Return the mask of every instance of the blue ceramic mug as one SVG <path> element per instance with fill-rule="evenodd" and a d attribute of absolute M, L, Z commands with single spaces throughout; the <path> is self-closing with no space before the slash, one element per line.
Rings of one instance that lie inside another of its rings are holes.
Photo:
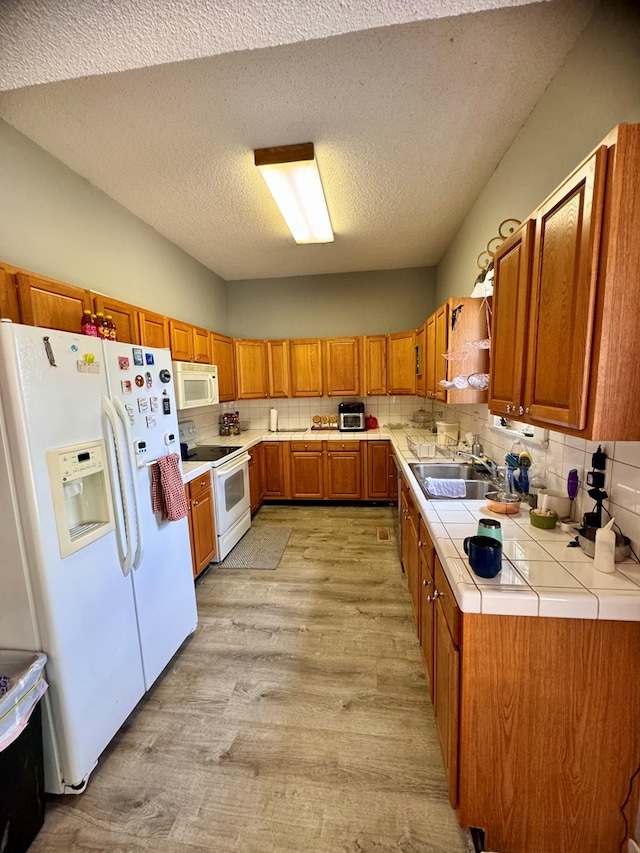
<path fill-rule="evenodd" d="M 497 541 L 502 542 L 501 522 L 492 518 L 480 518 L 478 522 L 477 536 L 485 536 L 496 539 Z"/>
<path fill-rule="evenodd" d="M 502 561 L 502 544 L 494 538 L 486 536 L 472 536 L 464 539 L 464 549 L 469 558 L 469 562 L 473 570 L 478 576 L 486 578 L 493 578 L 500 572 Z"/>

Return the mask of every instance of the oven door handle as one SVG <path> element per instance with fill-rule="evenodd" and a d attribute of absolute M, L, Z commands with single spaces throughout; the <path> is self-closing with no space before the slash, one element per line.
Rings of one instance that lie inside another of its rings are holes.
<path fill-rule="evenodd" d="M 244 453 L 229 462 L 212 468 L 212 474 L 213 478 L 217 478 L 235 473 L 250 461 L 250 456 L 248 453 Z"/>

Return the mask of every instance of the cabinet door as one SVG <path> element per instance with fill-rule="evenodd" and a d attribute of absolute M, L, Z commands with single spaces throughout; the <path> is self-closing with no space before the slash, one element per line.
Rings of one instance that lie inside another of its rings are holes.
<path fill-rule="evenodd" d="M 211 561 L 216 553 L 216 540 L 214 524 L 212 492 L 210 488 L 201 493 L 191 501 L 191 522 L 193 526 L 193 539 L 194 573 L 199 574 Z"/>
<path fill-rule="evenodd" d="M 267 442 L 263 443 L 262 448 L 264 464 L 264 488 L 263 492 L 265 498 L 288 498 L 289 494 L 288 481 L 288 460 L 290 448 L 288 442 Z"/>
<path fill-rule="evenodd" d="M 365 379 L 366 389 L 366 394 L 372 396 L 387 395 L 387 335 L 381 335 L 377 336 L 368 336 L 364 338 Z"/>
<path fill-rule="evenodd" d="M 322 378 L 321 343 L 320 339 L 295 339 L 290 341 L 291 391 L 291 397 L 321 397 L 323 393 Z"/>
<path fill-rule="evenodd" d="M 0 266 L 0 318 L 10 319 L 14 322 L 20 322 L 20 315 L 18 303 L 16 276 L 11 271 Z"/>
<path fill-rule="evenodd" d="M 531 275 L 531 256 L 534 225 L 533 220 L 528 220 L 509 238 L 500 246 L 494 256 L 493 322 L 491 348 L 489 402 L 489 409 L 497 414 L 513 417 L 513 412 L 517 413 L 522 403 L 523 385 Z"/>
<path fill-rule="evenodd" d="M 192 327 L 192 348 L 194 361 L 199 363 L 212 364 L 211 339 L 210 332 L 206 329 L 196 327 Z"/>
<path fill-rule="evenodd" d="M 81 322 L 84 310 L 92 310 L 91 291 L 32 275 L 17 273 L 19 307 L 22 323 L 76 333 L 81 332 Z"/>
<path fill-rule="evenodd" d="M 250 458 L 249 465 L 249 474 L 250 496 L 251 512 L 254 513 L 261 504 L 263 495 L 263 462 L 262 445 L 258 444 L 248 450 Z"/>
<path fill-rule="evenodd" d="M 538 209 L 534 247 L 528 346 L 525 380 L 525 412 L 535 420 L 581 430 L 586 424 L 592 346 L 594 333 L 596 290 L 607 149 L 603 146 Z"/>
<path fill-rule="evenodd" d="M 418 534 L 418 529 L 416 523 L 416 514 L 411 504 L 408 505 L 408 517 L 405 529 L 407 537 L 407 564 L 406 568 L 407 574 L 407 580 L 415 624 L 416 633 L 419 637 L 420 625 L 420 588 Z"/>
<path fill-rule="evenodd" d="M 327 450 L 325 458 L 325 498 L 338 500 L 361 499 L 362 495 L 361 482 L 361 456 L 360 451 L 341 451 Z"/>
<path fill-rule="evenodd" d="M 134 306 L 97 293 L 93 293 L 93 309 L 95 313 L 101 312 L 106 316 L 110 314 L 116 327 L 117 342 L 136 344 L 140 343 L 138 316 L 138 309 Z"/>
<path fill-rule="evenodd" d="M 426 351 L 426 321 L 416 333 L 415 364 L 416 362 L 416 394 L 419 396 L 425 396 L 426 392 L 426 365 L 425 361 Z"/>
<path fill-rule="evenodd" d="M 268 340 L 267 345 L 268 367 L 269 397 L 276 398 L 285 398 L 290 396 L 290 383 L 289 376 L 290 372 L 289 363 L 289 344 L 288 340 Z"/>
<path fill-rule="evenodd" d="M 388 393 L 392 395 L 415 395 L 416 384 L 415 363 L 415 332 L 411 331 L 388 335 Z"/>
<path fill-rule="evenodd" d="M 448 379 L 447 360 L 444 355 L 447 351 L 448 345 L 449 305 L 446 303 L 436 311 L 435 318 L 435 351 L 434 355 L 435 365 L 435 398 L 446 403 L 447 397 L 447 391 L 439 382 Z"/>
<path fill-rule="evenodd" d="M 173 360 L 184 361 L 190 362 L 194 360 L 193 339 L 192 328 L 190 325 L 171 319 L 169 322 L 169 328 L 171 352 Z"/>
<path fill-rule="evenodd" d="M 264 341 L 252 340 L 234 340 L 237 383 L 237 399 L 253 399 L 266 398 L 268 394 L 267 365 L 266 345 Z"/>
<path fill-rule="evenodd" d="M 323 356 L 325 396 L 358 396 L 362 393 L 361 386 L 361 349 L 362 339 L 357 337 L 349 337 L 347 338 L 331 338 L 323 340 Z"/>
<path fill-rule="evenodd" d="M 322 442 L 313 442 L 308 445 L 298 442 L 291 442 L 290 469 L 291 497 L 302 499 L 322 499 L 324 495 Z"/>
<path fill-rule="evenodd" d="M 428 318 L 426 325 L 426 352 L 425 375 L 425 396 L 431 399 L 436 399 L 436 316 L 435 313 Z"/>
<path fill-rule="evenodd" d="M 218 367 L 218 375 L 219 397 L 220 402 L 229 402 L 236 399 L 236 385 L 235 362 L 234 347 L 233 340 L 226 336 L 211 332 L 212 363 Z"/>
<path fill-rule="evenodd" d="M 434 706 L 436 725 L 448 781 L 449 799 L 454 809 L 457 804 L 457 786 L 459 711 L 459 678 L 460 654 L 451 637 L 440 601 L 435 601 L 435 635 L 434 668 L 435 694 Z"/>
<path fill-rule="evenodd" d="M 145 346 L 156 348 L 169 348 L 169 323 L 167 318 L 162 315 L 157 314 L 141 309 L 138 313 L 140 343 Z"/>
<path fill-rule="evenodd" d="M 434 666 L 434 603 L 433 599 L 434 585 L 434 568 L 435 548 L 422 519 L 419 520 L 419 556 L 421 605 L 420 614 L 420 645 L 431 699 L 433 703 L 435 698 L 433 670 Z"/>
<path fill-rule="evenodd" d="M 386 441 L 367 441 L 366 445 L 367 459 L 367 499 L 372 500 L 384 500 L 390 498 L 389 485 L 391 481 L 390 470 L 393 466 L 394 481 L 395 479 L 395 469 L 390 460 L 390 443 Z"/>

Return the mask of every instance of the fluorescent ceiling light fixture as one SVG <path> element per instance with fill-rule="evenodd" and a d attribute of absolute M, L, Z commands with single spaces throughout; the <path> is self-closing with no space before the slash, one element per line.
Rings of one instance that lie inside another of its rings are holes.
<path fill-rule="evenodd" d="M 333 242 L 334 237 L 312 142 L 294 145 L 254 150 L 254 159 L 296 243 L 303 244 Z"/>

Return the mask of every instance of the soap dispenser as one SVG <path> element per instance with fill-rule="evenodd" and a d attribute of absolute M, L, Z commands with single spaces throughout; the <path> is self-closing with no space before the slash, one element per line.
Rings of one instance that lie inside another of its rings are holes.
<path fill-rule="evenodd" d="M 596 532 L 595 543 L 594 568 L 605 573 L 613 573 L 615 570 L 615 549 L 616 535 L 612 528 L 615 520 L 613 517 L 608 524 L 603 528 L 599 528 Z"/>

